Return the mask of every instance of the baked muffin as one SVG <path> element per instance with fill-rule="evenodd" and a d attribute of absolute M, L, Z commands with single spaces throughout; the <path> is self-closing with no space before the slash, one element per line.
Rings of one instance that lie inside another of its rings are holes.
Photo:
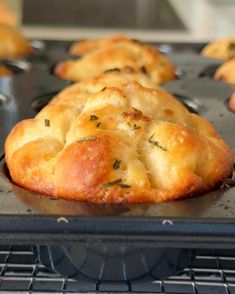
<path fill-rule="evenodd" d="M 0 64 L 0 78 L 3 77 L 8 76 L 12 76 L 13 74 L 12 70 L 11 70 L 2 64 Z"/>
<path fill-rule="evenodd" d="M 153 88 L 146 87 L 135 81 L 129 81 L 123 84 L 120 79 L 114 87 L 114 80 L 109 84 L 107 76 L 102 81 L 108 85 L 101 89 L 94 84 L 94 80 L 82 82 L 80 90 L 78 84 L 65 90 L 54 99 L 33 119 L 28 119 L 18 123 L 9 135 L 6 141 L 5 148 L 6 160 L 13 182 L 26 189 L 43 194 L 71 200 L 99 203 L 154 203 L 187 197 L 200 194 L 212 189 L 220 182 L 231 174 L 233 167 L 233 157 L 231 149 L 224 142 L 215 131 L 209 122 L 187 110 L 172 96 L 159 87 Z M 71 102 L 67 103 L 69 99 L 69 91 Z M 63 95 L 67 101 L 63 102 Z M 77 96 L 73 94 L 74 88 Z"/>
<path fill-rule="evenodd" d="M 232 37 L 228 37 L 214 41 L 205 46 L 201 53 L 202 55 L 206 57 L 218 59 L 223 60 L 225 61 L 235 57 L 235 38 L 233 35 Z"/>
<path fill-rule="evenodd" d="M 235 112 L 235 92 L 231 97 L 229 101 L 229 107 L 232 112 Z"/>
<path fill-rule="evenodd" d="M 217 80 L 221 80 L 228 83 L 233 84 L 235 85 L 235 58 L 234 58 L 230 60 L 221 65 L 217 70 L 215 74 L 215 79 Z"/>
<path fill-rule="evenodd" d="M 96 41 L 98 45 L 91 46 L 89 43 L 87 47 L 91 48 L 93 49 L 87 49 L 87 53 L 77 60 L 68 60 L 57 65 L 55 69 L 55 74 L 64 79 L 74 81 L 80 81 L 84 79 L 93 77 L 102 73 L 108 70 L 114 69 L 116 68 L 121 69 L 125 67 L 130 67 L 136 70 L 142 70 L 147 75 L 148 75 L 153 82 L 158 84 L 175 79 L 175 69 L 172 63 L 162 54 L 158 50 L 151 46 L 134 41 L 123 37 L 124 38 L 118 41 L 114 39 L 108 40 Z M 85 49 L 81 50 L 85 52 Z"/>
<path fill-rule="evenodd" d="M 0 59 L 15 58 L 21 57 L 26 55 L 32 52 L 34 50 L 33 49 L 29 41 L 25 39 L 25 37 L 19 32 L 13 28 L 9 26 L 2 24 L 0 24 Z"/>

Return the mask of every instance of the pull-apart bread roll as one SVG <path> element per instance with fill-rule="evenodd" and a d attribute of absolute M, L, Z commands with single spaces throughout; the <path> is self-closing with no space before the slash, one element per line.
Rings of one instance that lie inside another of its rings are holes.
<path fill-rule="evenodd" d="M 34 50 L 33 49 L 29 41 L 25 39 L 25 37 L 19 32 L 18 31 L 11 27 L 6 25 L 0 24 L 0 58 L 3 59 L 12 58 L 16 58 L 24 56 L 32 52 Z"/>
<path fill-rule="evenodd" d="M 206 57 L 218 59 L 223 60 L 225 61 L 235 57 L 235 36 L 231 37 L 228 37 L 214 41 L 210 43 L 206 46 L 204 48 L 202 51 L 202 55 Z"/>
<path fill-rule="evenodd" d="M 221 65 L 217 70 L 215 74 L 215 79 L 220 80 L 221 80 L 228 83 L 233 84 L 235 85 L 235 58 L 234 58 L 230 60 Z"/>
<path fill-rule="evenodd" d="M 6 160 L 13 182 L 31 191 L 66 199 L 99 203 L 154 203 L 187 197 L 208 191 L 231 174 L 233 167 L 233 159 L 232 152 L 207 121 L 184 108 L 176 99 L 160 88 L 149 88 L 151 82 L 141 85 L 145 82 L 139 76 L 140 84 L 136 81 L 129 81 L 122 83 L 122 77 L 118 77 L 117 73 L 113 72 L 97 78 L 87 81 L 71 86 L 63 91 L 57 96 L 33 119 L 27 119 L 17 124 L 8 137 L 5 146 Z M 125 77 L 127 73 L 119 73 Z M 116 86 L 113 86 L 116 76 Z"/>
<path fill-rule="evenodd" d="M 116 38 L 97 41 L 87 41 L 87 50 L 79 49 L 87 54 L 76 60 L 68 60 L 57 65 L 54 72 L 61 78 L 74 81 L 80 81 L 83 79 L 90 78 L 100 74 L 108 70 L 114 69 L 116 68 L 121 69 L 126 67 L 130 67 L 136 70 L 141 70 L 148 75 L 151 80 L 157 84 L 172 80 L 175 78 L 175 69 L 172 63 L 166 57 L 153 47 L 124 37 L 118 39 Z M 83 47 L 86 47 L 85 41 L 83 41 Z"/>

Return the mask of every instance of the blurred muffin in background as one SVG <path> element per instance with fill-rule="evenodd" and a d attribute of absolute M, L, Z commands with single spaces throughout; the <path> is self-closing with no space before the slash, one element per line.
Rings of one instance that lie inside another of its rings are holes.
<path fill-rule="evenodd" d="M 176 79 L 175 68 L 171 61 L 165 55 L 161 53 L 153 46 L 129 38 L 123 35 L 118 35 L 108 38 L 93 40 L 86 40 L 74 43 L 70 50 L 70 53 L 74 54 L 82 55 L 81 59 L 63 61 L 56 66 L 55 70 L 55 74 L 63 79 L 74 81 L 80 81 L 87 78 L 91 78 L 95 76 L 103 73 L 108 70 L 116 69 L 131 68 L 137 71 L 140 70 L 150 78 L 153 83 L 159 84 Z"/>
<path fill-rule="evenodd" d="M 221 65 L 217 70 L 215 74 L 215 79 L 217 80 L 221 80 L 230 84 L 231 84 L 235 85 L 235 58 L 234 58 L 230 60 Z"/>
<path fill-rule="evenodd" d="M 213 58 L 225 61 L 235 57 L 235 36 L 232 36 L 213 41 L 204 47 L 201 53 L 202 55 L 206 57 Z"/>

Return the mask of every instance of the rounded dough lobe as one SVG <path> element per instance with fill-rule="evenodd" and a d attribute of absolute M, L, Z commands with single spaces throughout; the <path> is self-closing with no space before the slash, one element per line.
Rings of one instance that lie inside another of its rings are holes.
<path fill-rule="evenodd" d="M 24 188 L 47 195 L 54 195 L 55 191 L 54 190 L 53 174 L 54 166 L 54 160 L 57 154 L 62 150 L 63 146 L 58 141 L 51 139 L 39 139 L 25 144 L 14 153 L 9 162 L 9 166 L 14 166 L 14 169 L 11 169 L 11 175 L 15 182 L 20 184 Z"/>

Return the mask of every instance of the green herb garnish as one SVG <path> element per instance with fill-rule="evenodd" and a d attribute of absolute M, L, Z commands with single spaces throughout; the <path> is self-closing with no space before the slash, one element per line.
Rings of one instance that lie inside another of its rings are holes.
<path fill-rule="evenodd" d="M 132 129 L 130 130 L 136 130 L 141 128 L 142 127 L 135 125 L 137 124 L 132 125 L 128 122 L 127 121 L 128 126 Z"/>
<path fill-rule="evenodd" d="M 98 119 L 99 118 L 95 115 L 90 115 L 90 121 L 93 121 Z"/>
<path fill-rule="evenodd" d="M 160 145 L 158 141 L 153 140 L 153 138 L 155 134 L 153 134 L 149 139 L 148 141 L 149 143 L 154 145 L 155 146 L 156 146 L 162 150 L 165 151 L 167 151 L 167 149 L 166 149 Z"/>
<path fill-rule="evenodd" d="M 50 120 L 49 119 L 45 119 L 44 122 L 46 127 L 50 127 Z"/>
<path fill-rule="evenodd" d="M 77 141 L 80 142 L 85 142 L 92 141 L 96 141 L 96 137 L 85 137 L 81 138 Z"/>
<path fill-rule="evenodd" d="M 120 179 L 115 180 L 110 182 L 104 183 L 102 185 L 103 188 L 108 188 L 121 183 L 123 181 Z"/>
<path fill-rule="evenodd" d="M 123 184 L 121 183 L 119 184 L 118 184 L 120 188 L 131 188 L 131 186 L 127 184 Z"/>
<path fill-rule="evenodd" d="M 105 69 L 104 73 L 113 72 L 117 71 L 120 72 L 120 69 L 118 68 L 114 68 L 106 70 Z"/>
<path fill-rule="evenodd" d="M 232 42 L 228 45 L 229 49 L 230 50 L 235 50 L 235 43 L 233 42 Z"/>
<path fill-rule="evenodd" d="M 115 160 L 114 164 L 113 165 L 114 170 L 115 169 L 119 169 L 120 168 L 121 160 Z"/>
<path fill-rule="evenodd" d="M 137 124 L 134 124 L 131 129 L 133 130 L 140 129 L 142 127 L 135 125 Z"/>
<path fill-rule="evenodd" d="M 141 70 L 144 74 L 147 74 L 147 71 L 145 66 L 143 66 L 142 65 Z"/>

